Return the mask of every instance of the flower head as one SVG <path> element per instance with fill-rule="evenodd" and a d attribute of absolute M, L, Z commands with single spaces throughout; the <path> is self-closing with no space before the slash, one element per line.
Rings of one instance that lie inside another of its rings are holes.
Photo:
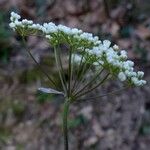
<path fill-rule="evenodd" d="M 55 46 L 63 43 L 67 44 L 71 47 L 74 47 L 75 51 L 74 52 L 74 61 L 80 62 L 80 61 L 83 56 L 84 63 L 87 59 L 88 63 L 89 63 L 98 68 L 98 64 L 102 67 L 107 70 L 113 75 L 118 77 L 120 81 L 128 81 L 130 84 L 138 86 L 142 86 L 142 85 L 146 84 L 146 81 L 141 79 L 144 75 L 144 72 L 141 71 L 135 72 L 133 66 L 134 68 L 134 64 L 135 63 L 130 60 L 128 60 L 127 52 L 124 50 L 119 51 L 119 47 L 116 45 L 112 45 L 110 41 L 108 40 L 100 41 L 98 37 L 93 35 L 92 33 L 83 32 L 83 31 L 76 28 L 70 28 L 66 26 L 62 25 L 56 25 L 52 22 L 48 23 L 44 23 L 43 25 L 33 23 L 32 19 L 31 21 L 26 19 L 20 20 L 21 16 L 17 14 L 13 12 L 12 12 L 10 17 L 11 23 L 9 24 L 12 29 L 15 30 L 23 36 L 35 34 L 41 34 L 45 36 L 43 37 L 46 37 L 50 44 L 55 45 Z"/>

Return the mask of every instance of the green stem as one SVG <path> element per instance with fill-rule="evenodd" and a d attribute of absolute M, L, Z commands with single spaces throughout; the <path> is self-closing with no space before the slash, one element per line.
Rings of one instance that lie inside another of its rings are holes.
<path fill-rule="evenodd" d="M 128 85 L 127 87 L 125 87 L 119 90 L 117 90 L 103 94 L 98 96 L 85 98 L 81 99 L 80 99 L 77 101 L 74 102 L 81 102 L 90 100 L 90 101 L 98 99 L 96 98 L 101 98 L 106 96 L 115 95 L 121 93 L 121 92 L 127 90 L 125 89 L 129 89 Z"/>
<path fill-rule="evenodd" d="M 85 89 L 89 86 L 93 86 L 91 84 L 95 82 L 96 80 L 101 74 L 104 70 L 103 68 L 102 70 L 95 75 L 86 85 L 83 85 L 85 86 L 81 89 L 78 90 L 80 91 L 75 94 L 77 94 L 83 91 L 85 90 L 83 89 Z"/>
<path fill-rule="evenodd" d="M 60 67 L 61 72 L 64 83 L 66 91 L 67 94 L 67 82 L 65 78 L 65 71 L 63 67 L 63 63 L 62 63 L 60 51 L 60 47 L 58 47 L 57 51 L 58 49 L 58 53 L 57 53 Z"/>
<path fill-rule="evenodd" d="M 89 68 L 86 68 L 87 66 L 86 62 L 85 65 L 84 63 L 82 68 L 81 66 L 81 74 L 79 74 L 79 76 L 77 84 L 76 83 L 75 88 L 73 92 L 75 93 L 79 91 L 77 90 L 81 88 L 79 87 L 83 85 L 83 83 L 87 80 L 84 78 L 85 74 L 87 74 L 89 70 L 90 70 L 93 65 L 91 64 L 87 67 Z"/>
<path fill-rule="evenodd" d="M 63 126 L 64 140 L 64 150 L 69 150 L 68 141 L 68 115 L 70 103 L 70 99 L 66 98 L 65 101 L 63 111 Z"/>
<path fill-rule="evenodd" d="M 41 69 L 42 72 L 49 80 L 55 87 L 57 87 L 55 82 L 53 80 L 41 66 L 36 60 L 30 51 L 27 47 L 24 36 L 22 36 L 23 46 L 24 44 L 25 49 L 30 56 L 36 64 L 40 71 Z"/>
<path fill-rule="evenodd" d="M 107 80 L 110 74 L 109 72 L 104 78 L 104 79 L 97 84 L 95 86 L 88 90 L 84 92 L 83 93 L 79 91 L 79 92 L 74 95 L 76 98 L 76 99 L 92 91 L 97 88 Z"/>
<path fill-rule="evenodd" d="M 69 59 L 68 66 L 69 64 L 68 75 L 69 79 L 68 88 L 68 94 L 70 97 L 71 91 L 71 87 L 72 73 L 72 47 L 69 51 Z"/>
<path fill-rule="evenodd" d="M 82 66 L 83 58 L 84 58 L 84 54 L 83 54 L 80 61 L 77 71 L 77 76 L 76 74 L 75 82 L 74 83 L 71 91 L 73 92 L 77 82 L 78 78 L 81 68 L 84 69 L 80 66 Z M 82 52 L 85 52 L 85 48 L 84 51 Z M 74 61 L 73 63 L 75 63 Z"/>
<path fill-rule="evenodd" d="M 63 78 L 63 75 L 60 68 L 60 67 L 63 65 L 59 63 L 61 63 L 59 60 L 59 54 L 57 52 L 57 48 L 56 45 L 54 48 L 54 52 L 55 56 L 56 64 L 58 71 L 60 79 L 63 89 L 66 95 L 67 91 Z"/>

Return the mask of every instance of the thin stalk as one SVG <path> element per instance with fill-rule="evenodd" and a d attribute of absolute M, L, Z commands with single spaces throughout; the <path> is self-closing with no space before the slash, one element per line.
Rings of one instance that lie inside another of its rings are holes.
<path fill-rule="evenodd" d="M 63 82 L 65 87 L 65 91 L 67 92 L 67 82 L 65 78 L 65 73 L 61 59 L 60 52 L 60 48 L 56 49 L 56 50 L 58 58 L 58 62 L 59 64 L 62 77 Z"/>
<path fill-rule="evenodd" d="M 105 70 L 103 69 L 93 77 L 83 88 L 79 90 L 79 92 L 83 91 L 85 89 L 93 83 L 94 83 L 98 76 L 102 75 L 100 74 Z M 76 94 L 78 94 L 77 92 Z"/>
<path fill-rule="evenodd" d="M 57 53 L 57 49 L 58 48 L 54 47 L 54 52 L 55 56 L 56 64 L 58 71 L 61 82 L 63 89 L 66 95 L 67 91 L 65 84 L 63 80 L 63 76 L 61 71 L 60 70 L 60 66 L 63 65 L 59 63 L 59 56 L 58 55 L 60 54 Z"/>
<path fill-rule="evenodd" d="M 76 101 L 74 102 L 79 102 L 91 100 L 96 100 L 94 99 L 101 98 L 107 96 L 115 95 L 118 94 L 123 91 L 129 88 L 130 87 L 126 87 L 124 88 L 123 88 L 119 90 L 117 90 L 110 92 L 97 96 L 87 98 L 83 98 Z"/>
<path fill-rule="evenodd" d="M 80 82 L 79 82 L 82 78 L 81 79 L 82 75 L 86 68 L 86 63 L 82 64 L 82 66 L 79 66 L 79 68 L 77 72 L 77 76 L 76 76 L 76 79 L 74 83 L 72 90 L 74 92 L 75 89 L 78 87 Z M 82 69 L 82 70 L 81 70 Z M 81 71 L 81 72 L 80 71 Z"/>
<path fill-rule="evenodd" d="M 68 94 L 70 97 L 71 91 L 71 82 L 72 78 L 71 80 L 72 76 L 72 47 L 69 51 L 69 59 L 68 66 L 69 64 L 68 75 L 69 80 L 68 87 Z"/>
<path fill-rule="evenodd" d="M 75 68 L 75 64 L 74 59 L 75 59 L 75 55 L 71 57 L 74 57 L 72 59 L 72 63 L 71 76 L 71 82 L 72 80 L 71 86 L 70 93 L 73 93 L 74 84 L 75 82 L 74 83 L 72 82 L 76 80 L 75 76 L 76 76 Z"/>
<path fill-rule="evenodd" d="M 107 80 L 109 75 L 111 74 L 109 73 L 108 73 L 103 80 L 99 83 L 95 85 L 95 86 L 88 90 L 82 93 L 81 91 L 80 91 L 74 95 L 76 98 L 76 99 L 94 90 L 97 88 Z"/>
<path fill-rule="evenodd" d="M 64 140 L 64 150 L 69 150 L 68 141 L 68 115 L 70 103 L 70 100 L 67 98 L 66 98 L 64 103 L 63 114 L 63 126 Z"/>
<path fill-rule="evenodd" d="M 44 75 L 49 79 L 50 83 L 51 83 L 56 87 L 57 87 L 55 82 L 53 80 L 46 72 L 36 60 L 30 51 L 27 47 L 24 37 L 24 35 L 22 38 L 23 44 L 25 48 L 25 49 L 33 60 L 36 64 L 38 66 L 39 70 L 41 70 Z"/>
<path fill-rule="evenodd" d="M 84 82 L 85 80 L 84 75 L 90 70 L 93 65 L 94 64 L 90 64 L 90 65 L 86 70 L 87 64 L 86 63 L 82 65 L 84 66 L 80 68 L 82 69 L 82 71 L 80 75 L 78 80 L 79 80 L 76 85 L 75 88 L 74 94 L 76 91 L 77 93 L 77 91 Z M 83 83 L 82 84 L 82 82 L 83 82 Z"/>
<path fill-rule="evenodd" d="M 73 85 L 72 84 L 74 76 L 73 70 L 74 72 L 74 67 L 73 58 L 74 60 L 72 53 L 71 55 L 71 68 L 70 81 L 70 95 L 72 93 L 72 89 L 71 91 Z M 73 51 L 73 49 L 70 50 Z"/>
<path fill-rule="evenodd" d="M 72 88 L 72 92 L 73 92 L 76 85 L 78 78 L 80 70 L 81 72 L 81 67 L 83 69 L 81 66 L 83 61 L 84 55 L 84 53 L 81 58 L 77 72 L 76 78 Z M 84 51 L 85 53 L 85 48 Z"/>

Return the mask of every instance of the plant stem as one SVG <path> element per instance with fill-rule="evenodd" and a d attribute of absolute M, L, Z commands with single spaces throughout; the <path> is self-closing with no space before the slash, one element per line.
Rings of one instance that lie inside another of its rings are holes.
<path fill-rule="evenodd" d="M 76 97 L 76 99 L 94 90 L 97 88 L 107 80 L 110 74 L 109 72 L 104 78 L 104 79 L 100 81 L 100 82 L 90 89 L 82 93 L 82 91 L 77 92 L 74 96 Z"/>
<path fill-rule="evenodd" d="M 85 90 L 83 89 L 85 89 L 89 86 L 93 86 L 90 84 L 94 83 L 94 82 L 101 74 L 104 70 L 103 68 L 102 70 L 95 75 L 89 82 L 85 85 L 84 86 L 81 90 L 80 88 L 79 91 L 79 93 L 83 91 Z M 78 92 L 76 93 L 77 95 L 78 93 Z"/>
<path fill-rule="evenodd" d="M 65 101 L 63 111 L 63 126 L 64 140 L 64 150 L 69 150 L 68 143 L 68 115 L 70 103 L 70 99 L 68 98 L 66 98 Z"/>
<path fill-rule="evenodd" d="M 82 62 L 83 63 L 84 54 L 83 53 L 78 67 L 75 81 L 72 88 L 72 92 L 73 92 L 77 82 L 79 74 L 81 70 L 81 67 L 83 70 L 82 66 L 83 66 Z M 84 51 L 85 53 L 85 48 Z M 74 63 L 74 62 L 73 61 L 73 63 Z"/>
<path fill-rule="evenodd" d="M 72 48 L 70 48 L 69 53 L 69 57 L 68 66 L 69 64 L 68 75 L 69 80 L 68 83 L 69 81 L 68 86 L 68 94 L 70 97 L 71 91 L 71 87 L 72 73 Z"/>
<path fill-rule="evenodd" d="M 85 74 L 87 74 L 89 70 L 90 72 L 90 70 L 93 65 L 91 63 L 88 67 L 87 69 L 86 66 L 87 68 L 87 64 L 83 64 L 81 68 L 81 74 L 79 76 L 78 81 L 75 87 L 75 90 L 73 91 L 74 93 L 78 92 L 78 88 L 79 90 L 81 85 L 82 87 L 82 84 L 87 80 L 84 78 Z"/>
<path fill-rule="evenodd" d="M 122 89 L 109 92 L 106 93 L 98 96 L 93 97 L 89 97 L 81 99 L 80 99 L 77 101 L 74 102 L 81 102 L 84 101 L 82 102 L 86 101 L 90 100 L 90 101 L 98 99 L 96 98 L 101 98 L 107 96 L 116 95 L 122 93 L 120 92 L 127 90 L 125 89 L 129 89 L 128 85 L 127 87 L 122 88 Z"/>
<path fill-rule="evenodd" d="M 62 73 L 60 68 L 62 67 L 62 63 L 59 58 L 60 54 L 58 54 L 56 45 L 54 48 L 54 52 L 55 56 L 56 64 L 58 71 L 60 79 L 63 89 L 66 95 L 67 91 L 63 78 L 63 71 Z"/>
<path fill-rule="evenodd" d="M 27 47 L 26 42 L 24 36 L 22 36 L 23 46 L 24 44 L 25 49 L 33 60 L 39 69 L 39 70 L 43 71 L 42 72 L 49 80 L 55 87 L 57 87 L 55 82 L 54 81 L 47 73 L 36 60 L 30 51 Z"/>

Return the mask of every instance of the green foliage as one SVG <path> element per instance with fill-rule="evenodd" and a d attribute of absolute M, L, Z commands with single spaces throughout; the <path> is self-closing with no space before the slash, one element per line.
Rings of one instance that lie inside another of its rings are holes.
<path fill-rule="evenodd" d="M 3 120 L 7 119 L 7 111 L 10 110 L 11 110 L 15 118 L 16 117 L 18 119 L 22 118 L 23 114 L 24 116 L 25 109 L 25 105 L 22 101 L 18 100 L 8 99 L 3 100 L 5 101 L 1 101 L 0 108 L 0 116 L 2 121 L 5 121 Z"/>
<path fill-rule="evenodd" d="M 11 134 L 8 128 L 0 127 L 0 143 L 4 143 L 7 142 Z"/>
<path fill-rule="evenodd" d="M 16 150 L 24 150 L 24 146 L 21 144 L 17 144 L 16 146 Z"/>
<path fill-rule="evenodd" d="M 25 105 L 19 101 L 14 101 L 13 105 L 12 103 L 12 108 L 13 112 L 16 117 L 21 118 L 23 115 L 25 111 Z"/>
<path fill-rule="evenodd" d="M 82 115 L 81 115 L 77 116 L 77 117 L 73 119 L 69 119 L 68 122 L 68 128 L 71 128 L 69 129 L 74 128 L 75 128 L 81 125 L 86 123 L 87 122 L 86 118 Z"/>
<path fill-rule="evenodd" d="M 52 100 L 53 99 L 53 95 L 51 94 L 49 94 L 38 92 L 37 91 L 36 96 L 37 102 L 40 104 L 44 104 L 44 103 Z"/>
<path fill-rule="evenodd" d="M 146 135 L 150 135 L 150 124 L 146 123 L 142 125 L 139 132 L 141 133 L 139 134 Z"/>

